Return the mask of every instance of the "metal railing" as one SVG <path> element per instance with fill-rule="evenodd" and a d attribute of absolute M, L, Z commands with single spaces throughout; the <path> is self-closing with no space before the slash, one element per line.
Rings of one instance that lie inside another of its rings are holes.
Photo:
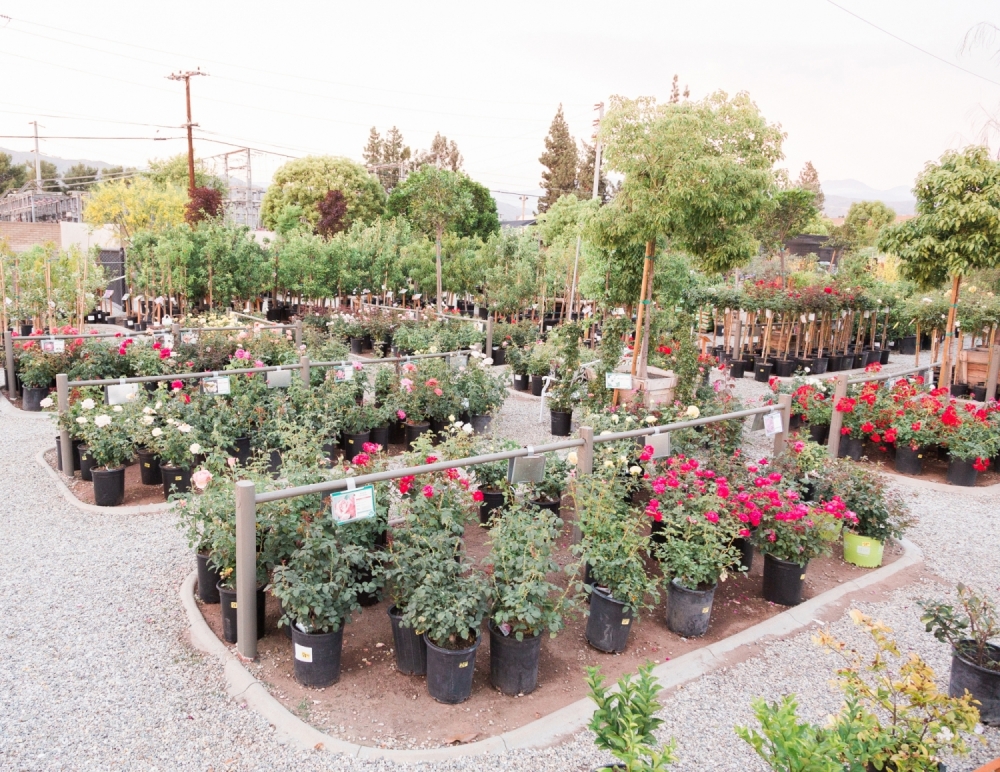
<path fill-rule="evenodd" d="M 235 483 L 236 572 L 237 616 L 237 649 L 242 656 L 251 659 L 257 656 L 256 606 L 256 545 L 257 505 L 308 495 L 323 494 L 406 477 L 445 471 L 452 468 L 467 467 L 567 449 L 579 449 L 576 468 L 578 474 L 593 473 L 594 447 L 599 444 L 650 436 L 726 421 L 777 412 L 782 415 L 781 431 L 774 435 L 774 454 L 780 454 L 784 449 L 791 403 L 791 395 L 780 395 L 778 404 L 621 432 L 595 435 L 592 427 L 582 426 L 578 429 L 579 438 L 535 446 L 527 446 L 517 449 L 390 470 L 314 484 L 258 493 L 252 481 L 242 480 Z"/>
<path fill-rule="evenodd" d="M 302 381 L 307 387 L 311 381 L 311 370 L 315 367 L 326 369 L 353 366 L 358 363 L 363 367 L 386 364 L 394 364 L 398 367 L 405 362 L 422 359 L 450 357 L 454 355 L 468 355 L 468 350 L 358 361 L 346 360 L 323 362 L 311 362 L 307 356 L 302 356 L 297 363 L 283 365 L 199 372 L 87 380 L 70 381 L 67 374 L 56 375 L 57 405 L 58 415 L 63 416 L 69 409 L 70 388 L 97 386 L 106 386 L 139 383 L 153 383 L 178 380 L 200 380 L 222 376 L 298 370 Z M 74 466 L 72 444 L 67 430 L 60 429 L 60 444 L 63 467 L 71 478 Z"/>

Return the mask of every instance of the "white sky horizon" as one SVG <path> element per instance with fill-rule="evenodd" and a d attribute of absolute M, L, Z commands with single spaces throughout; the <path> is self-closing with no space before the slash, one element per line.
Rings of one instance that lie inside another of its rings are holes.
<path fill-rule="evenodd" d="M 469 175 L 496 191 L 539 193 L 543 140 L 560 101 L 575 139 L 591 137 L 594 104 L 612 95 L 668 97 L 675 72 L 697 100 L 716 90 L 748 92 L 768 120 L 786 131 L 784 166 L 794 180 L 804 162 L 811 159 L 823 180 L 857 179 L 879 190 L 910 185 L 923 166 L 948 149 L 981 142 L 989 117 L 1000 113 L 1000 60 L 984 49 L 962 50 L 963 36 L 980 21 L 1000 25 L 1000 6 L 981 0 L 945 4 L 928 0 L 836 0 L 840 5 L 921 48 L 973 73 L 962 72 L 881 32 L 824 0 L 772 0 L 761 3 L 619 2 L 613 8 L 595 2 L 511 4 L 504 7 L 451 3 L 355 3 L 172 2 L 169 7 L 105 0 L 82 3 L 0 0 L 0 53 L 5 85 L 0 90 L 0 147 L 31 150 L 29 123 L 37 117 L 43 136 L 145 137 L 140 140 L 44 139 L 42 153 L 137 166 L 187 150 L 180 126 L 184 121 L 183 85 L 165 79 L 169 72 L 199 67 L 210 76 L 192 79 L 194 121 L 200 125 L 196 153 L 201 158 L 245 145 L 291 155 L 322 153 L 359 159 L 370 128 L 399 127 L 411 148 L 426 148 L 437 130 L 458 143 Z M 275 155 L 255 158 L 254 178 L 263 182 L 285 158 Z"/>

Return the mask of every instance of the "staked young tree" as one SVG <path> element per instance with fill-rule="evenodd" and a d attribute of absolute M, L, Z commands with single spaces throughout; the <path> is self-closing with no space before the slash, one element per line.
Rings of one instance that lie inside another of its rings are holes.
<path fill-rule="evenodd" d="M 780 276 L 783 287 L 785 280 L 786 241 L 801 234 L 818 213 L 815 203 L 815 195 L 812 191 L 799 187 L 777 190 L 769 205 L 761 213 L 758 221 L 757 234 L 764 248 L 772 255 L 778 255 L 780 262 Z"/>
<path fill-rule="evenodd" d="M 570 134 L 561 103 L 551 124 L 549 132 L 544 141 L 545 149 L 539 159 L 543 167 L 541 186 L 546 192 L 538 201 L 538 213 L 543 213 L 563 195 L 574 193 L 577 189 L 577 178 L 579 159 L 576 143 Z M 592 178 L 593 160 L 590 165 Z"/>
<path fill-rule="evenodd" d="M 815 198 L 814 203 L 819 212 L 823 211 L 825 200 L 818 173 L 811 161 L 807 161 L 804 165 L 800 173 L 797 183 L 797 187 L 813 192 Z"/>
<path fill-rule="evenodd" d="M 28 173 L 25 166 L 18 164 L 14 164 L 11 155 L 4 153 L 0 153 L 0 195 L 9 190 L 16 190 L 22 187 L 28 179 Z"/>

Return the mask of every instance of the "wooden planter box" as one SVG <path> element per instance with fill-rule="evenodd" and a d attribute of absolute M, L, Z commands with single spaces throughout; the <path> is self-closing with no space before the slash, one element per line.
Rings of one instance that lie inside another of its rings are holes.
<path fill-rule="evenodd" d="M 977 348 L 975 349 L 964 349 L 959 352 L 958 359 L 957 376 L 956 381 L 960 383 L 967 383 L 971 385 L 982 385 L 986 383 L 988 378 L 989 357 L 990 353 L 988 348 Z"/>

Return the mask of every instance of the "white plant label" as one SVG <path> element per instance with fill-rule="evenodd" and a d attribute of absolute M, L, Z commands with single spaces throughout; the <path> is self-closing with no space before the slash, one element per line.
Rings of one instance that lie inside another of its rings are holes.
<path fill-rule="evenodd" d="M 294 646 L 294 651 L 295 659 L 307 663 L 313 663 L 312 647 L 307 647 L 296 643 Z"/>
<path fill-rule="evenodd" d="M 192 345 L 197 344 L 198 340 L 198 332 L 183 332 L 181 336 L 182 343 Z"/>
<path fill-rule="evenodd" d="M 339 525 L 360 520 L 373 518 L 376 514 L 374 488 L 373 484 L 340 492 L 331 494 L 331 509 L 334 524 Z"/>
<path fill-rule="evenodd" d="M 207 378 L 202 381 L 203 393 L 219 396 L 231 394 L 231 382 L 229 376 L 219 376 L 221 377 Z"/>
<path fill-rule="evenodd" d="M 50 340 L 43 340 L 41 343 L 41 348 L 44 353 L 64 353 L 65 349 L 65 340 L 58 340 L 52 339 Z"/>
<path fill-rule="evenodd" d="M 646 446 L 651 446 L 654 450 L 651 458 L 655 460 L 658 459 L 668 457 L 672 455 L 670 433 L 666 432 L 661 434 L 647 435 L 644 440 Z"/>
<path fill-rule="evenodd" d="M 107 386 L 108 398 L 108 404 L 113 406 L 124 404 L 135 398 L 139 384 L 133 383 L 131 384 L 117 384 Z"/>
<path fill-rule="evenodd" d="M 267 384 L 269 389 L 282 388 L 288 388 L 291 383 L 291 370 L 282 370 L 280 371 L 269 371 L 267 374 Z"/>
<path fill-rule="evenodd" d="M 632 390 L 632 376 L 628 373 L 607 372 L 605 375 L 605 385 L 607 389 Z"/>
<path fill-rule="evenodd" d="M 856 547 L 856 552 L 860 555 L 870 555 L 871 551 L 870 542 L 863 542 Z"/>
<path fill-rule="evenodd" d="M 782 432 L 782 417 L 780 412 L 772 412 L 763 416 L 763 420 L 765 435 L 768 437 L 772 437 Z"/>
<path fill-rule="evenodd" d="M 353 380 L 353 367 L 349 365 L 336 368 L 333 373 L 335 383 L 341 383 Z"/>

